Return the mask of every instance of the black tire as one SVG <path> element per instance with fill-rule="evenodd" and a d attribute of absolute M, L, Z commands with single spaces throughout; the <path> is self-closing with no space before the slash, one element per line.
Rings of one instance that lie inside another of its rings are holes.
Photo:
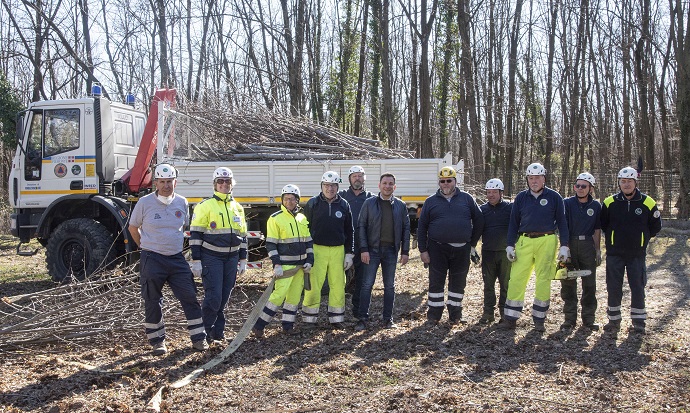
<path fill-rule="evenodd" d="M 54 281 L 61 282 L 68 280 L 70 276 L 82 280 L 98 271 L 114 265 L 115 251 L 112 234 L 104 225 L 90 218 L 79 218 L 66 221 L 59 225 L 49 238 L 46 251 L 46 261 L 49 273 Z"/>

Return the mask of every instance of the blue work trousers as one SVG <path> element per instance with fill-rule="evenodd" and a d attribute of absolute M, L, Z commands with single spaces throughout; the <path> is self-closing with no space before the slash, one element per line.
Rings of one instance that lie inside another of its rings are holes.
<path fill-rule="evenodd" d="M 392 320 L 392 316 L 395 298 L 395 275 L 397 259 L 397 249 L 393 246 L 370 248 L 369 253 L 370 259 L 369 264 L 362 264 L 363 268 L 363 276 L 359 304 L 359 311 L 358 318 L 361 320 L 368 320 L 372 291 L 379 265 L 381 266 L 384 289 L 383 322 Z"/>
<path fill-rule="evenodd" d="M 154 345 L 165 340 L 165 327 L 163 317 L 163 286 L 167 282 L 175 296 L 180 302 L 186 318 L 188 331 L 192 342 L 203 340 L 206 336 L 202 321 L 202 312 L 196 296 L 196 288 L 189 265 L 181 253 L 170 256 L 166 256 L 150 251 L 142 250 L 140 262 L 140 281 L 141 293 L 145 306 L 145 330 L 150 344 Z"/>
<path fill-rule="evenodd" d="M 351 297 L 352 307 L 352 313 L 355 318 L 357 318 L 359 314 L 360 301 L 360 297 L 362 288 L 362 282 L 364 275 L 364 269 L 365 265 L 361 261 L 361 254 L 356 253 L 353 259 L 353 278 L 350 282 L 354 285 L 353 286 Z"/>
<path fill-rule="evenodd" d="M 238 269 L 239 253 L 235 252 L 224 257 L 220 257 L 202 251 L 201 261 L 203 266 L 202 275 L 202 281 L 205 294 L 202 306 L 203 316 L 203 323 L 206 333 L 211 339 L 218 340 L 224 339 L 224 329 L 226 322 L 224 314 L 224 310 L 236 282 L 236 277 Z"/>
<path fill-rule="evenodd" d="M 451 321 L 460 321 L 462 317 L 462 304 L 469 268 L 471 247 L 469 243 L 461 247 L 455 247 L 448 244 L 440 243 L 431 240 L 428 246 L 428 252 L 430 257 L 429 272 L 429 283 L 427 319 L 434 321 L 440 321 L 444 307 L 444 294 L 446 279 L 448 279 L 448 298 L 445 303 Z"/>

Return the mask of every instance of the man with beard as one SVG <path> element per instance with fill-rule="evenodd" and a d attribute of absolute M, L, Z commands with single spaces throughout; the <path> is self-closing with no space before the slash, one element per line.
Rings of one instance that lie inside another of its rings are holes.
<path fill-rule="evenodd" d="M 586 171 L 578 175 L 574 187 L 575 196 L 564 199 L 565 211 L 570 236 L 569 245 L 571 256 L 571 262 L 576 269 L 592 271 L 590 275 L 582 277 L 581 316 L 583 325 L 591 330 L 599 330 L 599 325 L 595 323 L 595 313 L 597 308 L 596 289 L 596 268 L 601 262 L 601 252 L 600 248 L 601 228 L 600 222 L 601 204 L 592 197 L 592 193 L 595 183 L 595 177 Z M 565 319 L 560 328 L 567 331 L 571 330 L 575 327 L 577 318 L 577 280 L 561 280 L 561 296 L 564 302 L 563 310 Z"/>
<path fill-rule="evenodd" d="M 372 290 L 379 266 L 381 267 L 382 277 L 384 288 L 384 301 L 382 317 L 382 325 L 386 328 L 395 328 L 393 317 L 393 310 L 395 298 L 395 274 L 398 251 L 401 255 L 400 264 L 404 265 L 408 262 L 409 252 L 410 230 L 409 215 L 405 203 L 393 195 L 396 188 L 394 174 L 385 173 L 380 176 L 379 189 L 379 196 L 371 198 L 364 203 L 359 222 L 359 228 L 361 251 L 361 258 L 364 269 L 364 276 L 361 289 L 361 305 L 355 330 L 360 331 L 367 329 Z"/>
<path fill-rule="evenodd" d="M 569 236 L 565 215 L 563 199 L 557 192 L 545 186 L 546 169 L 539 163 L 532 163 L 527 167 L 526 178 L 528 188 L 520 192 L 515 199 L 508 228 L 506 254 L 512 265 L 506 303 L 504 310 L 504 322 L 498 325 L 504 329 L 514 329 L 523 309 L 526 287 L 534 269 L 536 276 L 535 295 L 532 310 L 532 315 L 535 331 L 544 332 L 546 315 L 550 304 L 551 281 L 554 276 L 554 260 L 559 239 L 561 247 L 558 252 L 557 260 L 564 263 L 569 257 L 569 250 L 568 246 Z"/>
<path fill-rule="evenodd" d="M 608 297 L 608 322 L 604 328 L 608 332 L 616 332 L 620 329 L 621 317 L 621 304 L 623 293 L 622 285 L 626 269 L 631 295 L 631 304 L 630 308 L 633 332 L 645 334 L 646 322 L 645 295 L 644 289 L 647 281 L 646 268 L 646 251 L 650 238 L 656 236 L 662 227 L 661 215 L 654 200 L 640 191 L 637 187 L 638 172 L 633 167 L 625 167 L 619 171 L 618 178 L 620 192 L 604 199 L 601 215 L 601 227 L 605 234 L 606 252 L 606 278 Z"/>
<path fill-rule="evenodd" d="M 350 185 L 348 189 L 339 192 L 339 196 L 344 199 L 349 203 L 351 210 L 355 233 L 354 239 L 355 244 L 353 266 L 348 270 L 352 275 L 347 292 L 351 292 L 352 310 L 353 317 L 358 317 L 359 307 L 359 298 L 361 293 L 363 274 L 363 268 L 359 249 L 360 249 L 358 222 L 360 212 L 363 204 L 366 199 L 375 195 L 365 189 L 365 185 L 366 177 L 364 168 L 358 165 L 350 167 L 348 178 Z"/>
<path fill-rule="evenodd" d="M 484 222 L 483 216 L 474 198 L 468 193 L 457 188 L 456 171 L 451 167 L 445 166 L 438 173 L 439 189 L 436 194 L 429 197 L 424 202 L 418 223 L 418 246 L 422 262 L 429 265 L 429 278 L 427 326 L 436 326 L 443 315 L 446 278 L 448 278 L 448 297 L 444 304 L 447 306 L 450 325 L 462 322 L 462 304 L 471 255 L 476 254 L 475 247 L 481 235 Z"/>

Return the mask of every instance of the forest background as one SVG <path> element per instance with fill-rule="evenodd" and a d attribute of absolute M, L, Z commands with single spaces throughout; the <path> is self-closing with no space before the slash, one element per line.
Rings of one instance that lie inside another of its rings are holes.
<path fill-rule="evenodd" d="M 0 0 L 0 114 L 2 145 L 0 185 L 5 192 L 14 149 L 15 114 L 33 100 L 84 97 L 95 82 L 101 84 L 108 99 L 123 101 L 126 94 L 134 93 L 140 106 L 146 109 L 153 91 L 159 87 L 176 87 L 181 107 L 191 104 L 244 112 L 273 111 L 331 126 L 350 134 L 380 140 L 383 146 L 413 151 L 419 157 L 442 157 L 447 151 L 465 162 L 465 185 L 478 190 L 494 175 L 504 180 L 508 197 L 522 189 L 525 166 L 536 160 L 544 163 L 548 171 L 547 184 L 567 196 L 576 174 L 587 169 L 597 177 L 600 198 L 616 191 L 616 171 L 643 158 L 644 168 L 639 187 L 657 199 L 665 217 L 690 217 L 690 8 L 687 1 L 526 0 L 217 0 Z"/>

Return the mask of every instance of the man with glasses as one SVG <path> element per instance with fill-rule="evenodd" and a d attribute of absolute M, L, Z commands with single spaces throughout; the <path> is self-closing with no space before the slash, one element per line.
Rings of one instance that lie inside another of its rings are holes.
<path fill-rule="evenodd" d="M 154 192 L 139 199 L 131 214 L 128 227 L 132 240 L 141 248 L 140 269 L 140 286 L 145 308 L 144 328 L 154 356 L 164 355 L 167 351 L 165 340 L 166 335 L 163 314 L 163 286 L 167 283 L 176 297 L 180 302 L 187 321 L 187 329 L 195 351 L 205 351 L 208 347 L 202 317 L 202 311 L 196 296 L 196 288 L 190 268 L 182 253 L 184 238 L 183 230 L 188 221 L 188 201 L 174 192 L 177 181 L 177 170 L 169 164 L 158 164 L 154 170 Z"/>
<path fill-rule="evenodd" d="M 429 278 L 427 326 L 433 327 L 438 324 L 443 314 L 446 278 L 448 278 L 448 297 L 445 303 L 448 310 L 449 323 L 453 325 L 463 321 L 462 314 L 462 304 L 471 255 L 476 254 L 475 247 L 482 233 L 484 222 L 483 215 L 474 198 L 468 193 L 457 188 L 456 172 L 452 167 L 446 166 L 441 169 L 438 174 L 439 191 L 426 199 L 423 205 L 418 223 L 418 246 L 422 262 L 429 265 Z"/>
<path fill-rule="evenodd" d="M 270 216 L 267 223 L 266 247 L 273 266 L 273 275 L 275 279 L 274 289 L 253 328 L 253 334 L 260 339 L 264 336 L 264 329 L 270 322 L 282 306 L 282 322 L 283 332 L 290 334 L 296 333 L 294 326 L 297 311 L 304 285 L 304 274 L 308 274 L 314 263 L 313 244 L 310 234 L 306 217 L 302 214 L 299 206 L 300 190 L 296 185 L 288 184 L 281 190 L 281 209 Z"/>
<path fill-rule="evenodd" d="M 575 195 L 564 199 L 565 212 L 569 233 L 569 246 L 572 265 L 577 269 L 591 271 L 590 275 L 582 277 L 581 316 L 583 325 L 591 330 L 599 330 L 599 325 L 595 323 L 595 313 L 597 308 L 596 289 L 596 268 L 601 262 L 601 252 L 600 248 L 601 230 L 600 218 L 601 204 L 591 196 L 595 185 L 595 177 L 587 172 L 579 174 L 574 185 Z M 561 296 L 564 302 L 564 321 L 560 328 L 565 331 L 570 331 L 576 326 L 577 314 L 577 280 L 561 280 Z"/>
<path fill-rule="evenodd" d="M 321 181 L 321 193 L 308 201 L 305 207 L 304 214 L 307 218 L 311 235 L 313 240 L 314 264 L 310 274 L 311 289 L 305 291 L 302 309 L 304 328 L 314 328 L 317 322 L 321 298 L 321 290 L 327 276 L 329 285 L 328 316 L 331 327 L 339 329 L 344 328 L 345 297 L 345 272 L 353 265 L 354 251 L 354 230 L 352 216 L 349 203 L 338 195 L 338 189 L 341 179 L 335 171 L 328 171 L 323 174 Z"/>
<path fill-rule="evenodd" d="M 363 273 L 363 268 L 359 250 L 359 238 L 358 234 L 359 230 L 357 224 L 362 206 L 365 200 L 375 195 L 365 189 L 366 176 L 364 168 L 356 164 L 349 169 L 348 179 L 350 185 L 348 189 L 339 192 L 339 196 L 346 200 L 350 205 L 355 231 L 354 241 L 355 245 L 353 266 L 347 271 L 353 273 L 347 291 L 351 293 L 352 309 L 352 313 L 354 317 L 358 317 L 359 307 L 359 298 L 361 290 Z"/>
<path fill-rule="evenodd" d="M 632 321 L 631 330 L 644 335 L 646 327 L 645 288 L 647 280 L 646 267 L 646 252 L 650 238 L 656 236 L 662 227 L 661 215 L 654 200 L 639 190 L 637 186 L 638 171 L 631 167 L 625 167 L 618 172 L 619 193 L 608 197 L 603 202 L 601 217 L 601 227 L 605 235 L 606 251 L 606 280 L 608 296 L 607 316 L 609 321 L 604 328 L 607 332 L 615 333 L 620 329 L 621 319 L 621 303 L 623 295 L 623 283 L 626 271 L 631 295 L 630 313 Z"/>
<path fill-rule="evenodd" d="M 232 196 L 232 191 L 236 183 L 231 170 L 226 167 L 218 167 L 213 174 L 214 195 L 195 206 L 190 227 L 190 244 L 192 255 L 191 267 L 196 276 L 201 276 L 205 294 L 202 306 L 204 327 L 206 331 L 208 343 L 225 340 L 224 332 L 225 322 L 224 310 L 235 284 L 238 271 L 240 275 L 246 271 L 247 261 L 247 242 L 246 237 L 247 227 L 244 209 Z"/>
<path fill-rule="evenodd" d="M 506 303 L 504 310 L 504 322 L 498 325 L 504 329 L 515 329 L 517 321 L 522 313 L 526 288 L 533 270 L 536 274 L 535 291 L 532 313 L 535 331 L 544 333 L 546 315 L 550 305 L 551 284 L 555 270 L 554 260 L 559 240 L 561 246 L 558 251 L 557 260 L 564 263 L 569 257 L 569 235 L 565 213 L 563 199 L 559 193 L 545 186 L 546 170 L 540 163 L 532 163 L 527 167 L 526 178 L 528 188 L 518 193 L 513 204 L 507 237 L 506 256 L 512 263 Z"/>

